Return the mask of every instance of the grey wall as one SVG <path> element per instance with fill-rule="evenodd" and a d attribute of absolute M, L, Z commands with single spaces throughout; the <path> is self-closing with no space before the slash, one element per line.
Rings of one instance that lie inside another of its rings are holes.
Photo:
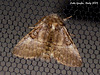
<path fill-rule="evenodd" d="M 66 27 L 70 33 L 75 35 L 74 37 L 72 36 L 73 41 L 74 41 L 82 58 L 83 63 L 82 67 L 74 68 L 62 65 L 63 64 L 57 63 L 57 61 L 53 59 L 49 62 L 42 60 L 38 59 L 40 58 L 34 59 L 28 59 L 20 58 L 15 56 L 10 52 L 14 49 L 13 48 L 18 42 L 23 37 L 32 30 L 27 27 L 33 26 L 38 20 L 44 16 L 52 13 L 56 13 L 62 16 L 63 13 L 59 12 L 59 7 L 61 7 L 65 2 L 58 0 L 55 1 L 51 0 L 42 0 L 44 1 L 36 0 L 4 0 L 6 1 L 0 0 L 0 75 L 100 75 L 100 24 L 99 22 L 95 22 L 79 20 L 74 20 L 73 17 L 66 22 L 65 21 Z"/>

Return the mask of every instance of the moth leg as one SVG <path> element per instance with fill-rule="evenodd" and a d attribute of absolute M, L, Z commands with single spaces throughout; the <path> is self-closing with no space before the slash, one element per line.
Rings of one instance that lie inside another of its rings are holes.
<path fill-rule="evenodd" d="M 70 33 L 71 36 L 75 37 L 75 35 Z"/>
<path fill-rule="evenodd" d="M 75 35 L 69 32 L 68 32 L 70 36 L 76 37 L 75 36 Z"/>
<path fill-rule="evenodd" d="M 28 28 L 33 29 L 42 28 L 40 26 L 35 26 L 37 27 L 30 27 Z M 32 30 L 31 32 L 33 32 Z"/>
<path fill-rule="evenodd" d="M 30 29 L 34 29 L 36 27 L 29 27 Z"/>

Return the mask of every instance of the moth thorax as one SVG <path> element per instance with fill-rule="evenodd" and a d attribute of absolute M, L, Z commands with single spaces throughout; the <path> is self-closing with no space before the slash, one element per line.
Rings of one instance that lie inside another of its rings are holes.
<path fill-rule="evenodd" d="M 55 29 L 58 24 L 56 23 L 52 23 L 52 30 L 56 30 Z"/>

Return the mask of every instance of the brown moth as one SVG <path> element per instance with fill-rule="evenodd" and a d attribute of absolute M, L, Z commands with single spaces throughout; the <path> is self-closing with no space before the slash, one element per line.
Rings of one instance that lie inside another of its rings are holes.
<path fill-rule="evenodd" d="M 39 57 L 44 59 L 48 59 L 53 58 L 51 57 L 55 58 L 58 62 L 71 67 L 80 67 L 82 65 L 82 61 L 78 51 L 69 34 L 63 23 L 65 19 L 61 19 L 57 14 L 51 14 L 48 16 L 43 17 L 39 22 L 38 22 L 36 27 L 23 38 L 19 42 L 14 48 L 13 53 L 15 55 L 19 57 L 21 57 L 26 58 L 24 59 L 31 58 L 29 59 Z"/>

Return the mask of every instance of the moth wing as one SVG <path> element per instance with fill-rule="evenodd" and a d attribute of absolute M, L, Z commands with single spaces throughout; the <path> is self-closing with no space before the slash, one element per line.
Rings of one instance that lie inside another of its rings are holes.
<path fill-rule="evenodd" d="M 54 58 L 59 62 L 65 65 L 72 67 L 78 67 L 82 65 L 82 61 L 78 51 L 70 36 L 69 33 L 68 33 L 66 28 L 65 27 L 61 27 L 61 29 L 59 29 L 53 33 L 55 34 L 53 38 L 53 46 L 52 47 L 54 51 L 53 54 L 54 54 Z"/>
<path fill-rule="evenodd" d="M 43 52 L 44 54 L 46 49 L 46 45 L 47 39 L 46 39 L 48 36 L 48 32 L 45 27 L 39 26 L 38 27 L 33 29 L 32 31 L 19 41 L 19 42 L 14 48 L 13 53 L 14 55 L 19 57 L 23 57 L 27 59 L 27 58 L 42 57 L 43 57 Z"/>

